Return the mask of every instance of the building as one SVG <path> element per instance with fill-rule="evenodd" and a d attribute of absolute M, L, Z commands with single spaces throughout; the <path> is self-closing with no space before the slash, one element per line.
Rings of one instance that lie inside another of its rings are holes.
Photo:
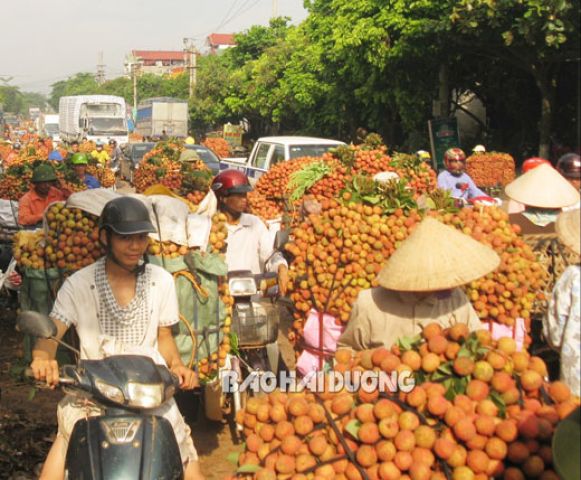
<path fill-rule="evenodd" d="M 158 75 L 162 75 L 179 73 L 183 71 L 186 65 L 186 54 L 182 51 L 141 50 L 132 50 L 130 55 L 128 55 L 125 61 L 125 71 L 127 75 L 131 75 L 131 62 L 136 60 L 140 73 L 148 73 Z"/>
<path fill-rule="evenodd" d="M 234 38 L 234 34 L 227 34 L 213 33 L 208 36 L 206 40 L 206 44 L 209 49 L 209 54 L 214 54 L 219 53 L 228 48 L 232 47 L 236 45 Z"/>

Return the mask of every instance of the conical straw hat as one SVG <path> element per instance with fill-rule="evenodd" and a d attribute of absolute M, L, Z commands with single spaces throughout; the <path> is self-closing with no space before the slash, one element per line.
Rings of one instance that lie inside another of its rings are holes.
<path fill-rule="evenodd" d="M 556 224 L 556 231 L 562 243 L 567 247 L 577 254 L 581 255 L 581 209 L 574 209 L 560 214 L 557 219 Z"/>
<path fill-rule="evenodd" d="M 380 285 L 385 288 L 400 291 L 426 292 L 454 288 L 468 283 L 487 274 L 497 268 L 501 260 L 494 250 L 480 243 L 467 235 L 432 218 L 426 218 L 391 256 L 379 274 L 378 279 Z"/>
<path fill-rule="evenodd" d="M 579 193 L 557 170 L 546 164 L 543 164 L 526 173 L 507 185 L 505 191 L 507 196 L 516 201 L 528 206 L 540 208 L 562 208 L 576 204 L 580 199 Z"/>

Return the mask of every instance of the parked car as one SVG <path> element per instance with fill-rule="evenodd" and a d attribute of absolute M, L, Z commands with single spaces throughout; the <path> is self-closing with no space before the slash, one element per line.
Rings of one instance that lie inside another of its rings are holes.
<path fill-rule="evenodd" d="M 221 161 L 221 169 L 228 169 L 233 168 L 243 171 L 249 178 L 251 184 L 253 184 L 266 172 L 275 164 L 296 158 L 309 156 L 312 157 L 319 157 L 329 150 L 346 144 L 340 141 L 329 139 L 311 137 L 293 136 L 281 136 L 279 137 L 262 137 L 257 140 L 248 158 L 223 158 Z"/>
<path fill-rule="evenodd" d="M 204 146 L 200 145 L 187 145 L 186 143 L 185 148 L 187 149 L 194 150 L 199 156 L 204 163 L 211 169 L 213 174 L 215 175 L 219 173 L 220 167 L 220 160 L 218 156 L 210 149 Z"/>
<path fill-rule="evenodd" d="M 133 173 L 136 167 L 142 159 L 145 154 L 154 148 L 155 144 L 154 142 L 148 142 L 144 143 L 129 143 L 123 150 L 123 156 L 120 162 L 120 174 L 122 178 L 132 183 L 133 181 Z"/>

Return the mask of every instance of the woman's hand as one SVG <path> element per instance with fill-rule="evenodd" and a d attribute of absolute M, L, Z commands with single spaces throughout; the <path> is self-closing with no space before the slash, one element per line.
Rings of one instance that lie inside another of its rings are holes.
<path fill-rule="evenodd" d="M 171 368 L 172 373 L 178 376 L 180 383 L 179 387 L 183 390 L 190 390 L 199 386 L 198 378 L 196 373 L 192 370 L 183 365 L 179 365 Z"/>
<path fill-rule="evenodd" d="M 20 287 L 22 283 L 22 277 L 18 272 L 14 271 L 8 276 L 7 280 L 10 284 L 16 288 Z"/>
<path fill-rule="evenodd" d="M 54 388 L 58 385 L 59 381 L 59 369 L 57 361 L 53 360 L 36 358 L 31 362 L 31 367 L 34 377 L 38 381 L 46 381 L 47 386 Z"/>

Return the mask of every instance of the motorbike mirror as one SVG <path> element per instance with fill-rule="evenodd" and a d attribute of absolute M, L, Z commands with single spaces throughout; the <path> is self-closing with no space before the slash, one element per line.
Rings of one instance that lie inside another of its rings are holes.
<path fill-rule="evenodd" d="M 20 332 L 40 338 L 51 338 L 57 334 L 57 328 L 53 321 L 47 316 L 34 311 L 23 311 L 18 315 L 17 322 L 17 328 Z"/>
<path fill-rule="evenodd" d="M 274 244 L 275 250 L 279 251 L 283 249 L 286 244 L 288 243 L 290 235 L 290 230 L 288 229 L 284 229 L 276 232 Z"/>

